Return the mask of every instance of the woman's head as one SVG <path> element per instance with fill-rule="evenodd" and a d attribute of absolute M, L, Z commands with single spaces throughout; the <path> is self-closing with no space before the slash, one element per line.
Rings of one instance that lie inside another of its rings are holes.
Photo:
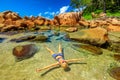
<path fill-rule="evenodd" d="M 65 69 L 69 68 L 68 67 L 68 65 L 66 61 L 62 60 L 60 62 L 61 67 Z"/>

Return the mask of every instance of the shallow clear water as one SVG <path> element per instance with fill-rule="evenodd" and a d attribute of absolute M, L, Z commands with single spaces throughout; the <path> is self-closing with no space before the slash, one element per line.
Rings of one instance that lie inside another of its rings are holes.
<path fill-rule="evenodd" d="M 78 51 L 72 48 L 72 44 L 77 44 L 79 43 L 68 41 L 70 40 L 66 40 L 62 37 L 64 37 L 64 33 L 60 33 L 60 35 L 58 36 L 52 36 L 53 32 L 49 31 L 45 32 L 44 34 L 44 32 L 36 33 L 39 34 L 43 34 L 47 36 L 49 36 L 50 41 L 41 43 L 37 42 L 23 42 L 19 43 L 9 42 L 9 39 L 2 43 L 0 43 L 0 80 L 114 80 L 113 78 L 109 76 L 108 71 L 108 70 L 110 67 L 110 65 L 116 63 L 114 64 L 120 65 L 120 63 L 114 60 L 110 55 L 111 55 L 115 53 L 103 49 L 103 54 L 101 55 L 96 56 L 90 55 L 88 51 L 81 49 Z M 49 69 L 39 72 L 38 74 L 35 70 L 38 68 L 42 68 L 51 64 L 56 63 L 56 62 L 51 56 L 48 51 L 44 48 L 44 45 L 46 45 L 50 48 L 56 52 L 58 52 L 58 44 L 61 43 L 63 48 L 64 48 L 64 53 L 65 59 L 73 59 L 84 58 L 85 60 L 78 62 L 80 63 L 76 63 L 69 65 L 70 67 L 70 71 L 66 72 L 61 68 L 55 68 L 48 70 Z M 15 62 L 15 58 L 12 54 L 12 51 L 15 46 L 20 45 L 30 44 L 31 43 L 36 44 L 39 50 L 34 56 L 30 58 L 19 62 Z M 30 33 L 17 34 L 15 35 L 7 38 L 12 38 L 19 37 L 24 35 L 37 34 L 32 32 Z M 83 64 L 86 63 L 88 64 Z"/>
<path fill-rule="evenodd" d="M 0 38 L 0 43 L 2 43 L 5 39 L 6 38 Z"/>

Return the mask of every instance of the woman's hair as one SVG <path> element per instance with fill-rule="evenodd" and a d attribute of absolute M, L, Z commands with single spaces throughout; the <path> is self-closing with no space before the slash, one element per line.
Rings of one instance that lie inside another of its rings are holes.
<path fill-rule="evenodd" d="M 68 64 L 65 62 L 63 63 L 61 63 L 61 67 L 65 69 L 68 68 Z"/>

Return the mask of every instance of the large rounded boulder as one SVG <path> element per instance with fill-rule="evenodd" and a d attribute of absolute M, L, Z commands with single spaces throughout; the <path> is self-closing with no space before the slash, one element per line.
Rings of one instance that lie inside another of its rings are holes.
<path fill-rule="evenodd" d="M 13 51 L 13 55 L 14 55 L 17 61 L 18 61 L 28 58 L 32 57 L 37 51 L 38 49 L 36 45 L 34 44 L 30 44 L 26 45 L 21 45 L 14 47 Z"/>

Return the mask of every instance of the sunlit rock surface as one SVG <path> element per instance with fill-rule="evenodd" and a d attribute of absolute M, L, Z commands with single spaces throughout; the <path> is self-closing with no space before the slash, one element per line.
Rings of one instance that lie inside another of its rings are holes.
<path fill-rule="evenodd" d="M 107 35 L 107 31 L 103 28 L 97 27 L 99 28 L 86 29 L 79 31 L 75 33 L 71 33 L 70 36 L 71 39 L 74 40 L 81 42 L 88 43 L 95 45 L 102 45 L 103 44 L 108 40 Z"/>

